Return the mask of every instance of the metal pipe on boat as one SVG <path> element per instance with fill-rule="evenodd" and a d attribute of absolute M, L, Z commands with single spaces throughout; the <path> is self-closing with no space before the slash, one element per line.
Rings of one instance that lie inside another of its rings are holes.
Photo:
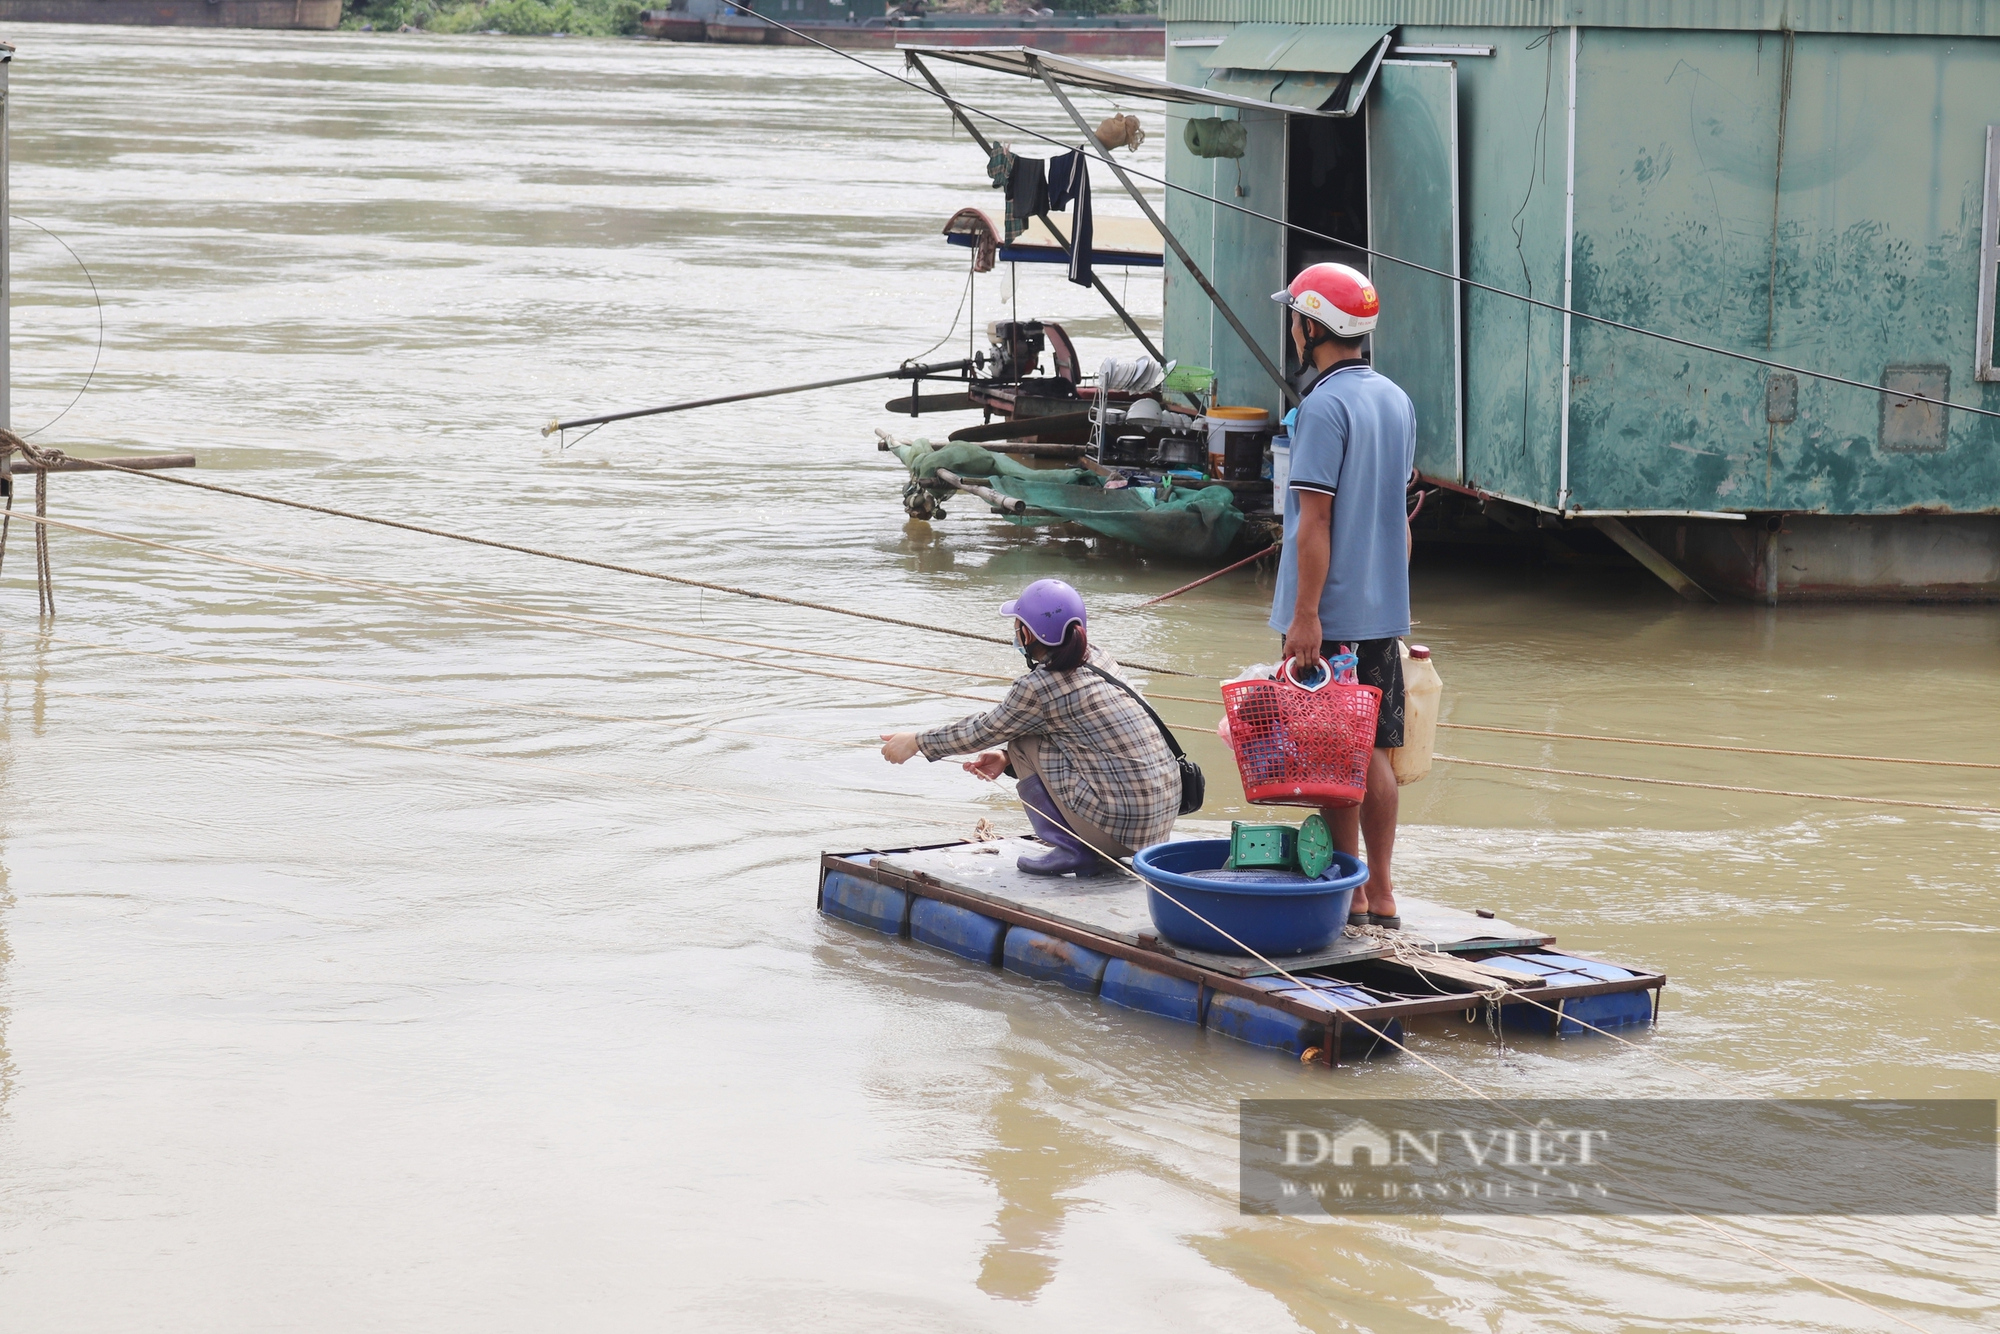
<path fill-rule="evenodd" d="M 1013 441 L 984 442 L 984 446 L 989 452 L 1042 458 L 1068 460 L 1083 460 L 1087 454 L 1089 447 L 1082 445 L 1034 443 Z"/>
<path fill-rule="evenodd" d="M 50 464 L 37 463 L 24 460 L 12 465 L 12 471 L 18 473 L 55 472 L 65 473 L 74 472 L 119 470 L 128 471 L 173 468 L 193 468 L 198 465 L 194 454 L 157 454 L 151 455 L 97 459 L 65 457 Z"/>
<path fill-rule="evenodd" d="M 1163 602 L 1250 564 L 1280 549 L 1280 544 L 1274 543 L 1247 557 L 1159 596 L 1128 607 L 1112 608 L 1110 612 L 1134 611 Z"/>
<path fill-rule="evenodd" d="M 908 364 L 889 371 L 831 379 L 803 384 L 726 395 L 580 419 L 552 421 L 539 432 L 544 437 L 557 431 L 688 410 L 890 378 L 905 378 L 920 380 L 928 376 L 974 369 L 975 359 L 967 358 L 952 362 L 913 366 Z"/>
<path fill-rule="evenodd" d="M 1074 430 L 1089 426 L 1087 413 L 1077 412 L 1033 417 L 1019 417 L 980 426 L 963 427 L 950 433 L 948 440 L 955 442 L 975 442 L 1004 441 L 1012 438 Z"/>
<path fill-rule="evenodd" d="M 1018 498 L 1006 496 L 989 488 L 971 483 L 948 470 L 940 468 L 933 474 L 940 480 L 960 491 L 973 495 L 1005 513 L 1018 514 L 1028 513 L 1030 509 L 1026 502 Z"/>
<path fill-rule="evenodd" d="M 1082 445 L 1030 443 L 1007 441 L 995 442 L 983 442 L 983 447 L 994 453 L 1073 461 L 1082 460 L 1089 447 Z M 906 444 L 911 442 L 893 439 L 878 434 L 878 452 L 890 452 L 895 444 Z"/>

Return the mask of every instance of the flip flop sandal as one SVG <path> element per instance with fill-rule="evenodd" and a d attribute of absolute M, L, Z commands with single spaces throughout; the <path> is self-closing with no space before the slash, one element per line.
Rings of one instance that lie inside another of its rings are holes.
<path fill-rule="evenodd" d="M 1400 915 L 1385 915 L 1369 913 L 1367 916 L 1371 925 L 1393 930 L 1399 930 L 1403 927 Z"/>
<path fill-rule="evenodd" d="M 1355 911 L 1348 914 L 1347 925 L 1356 927 L 1367 926 L 1373 924 L 1372 914 L 1365 911 Z"/>

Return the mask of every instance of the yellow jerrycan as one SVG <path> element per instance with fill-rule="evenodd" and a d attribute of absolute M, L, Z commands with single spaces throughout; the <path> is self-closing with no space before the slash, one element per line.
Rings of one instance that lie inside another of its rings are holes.
<path fill-rule="evenodd" d="M 1405 688 L 1405 744 L 1389 752 L 1394 772 L 1399 786 L 1413 783 L 1427 776 L 1431 769 L 1442 694 L 1442 682 L 1427 647 L 1400 645 Z"/>

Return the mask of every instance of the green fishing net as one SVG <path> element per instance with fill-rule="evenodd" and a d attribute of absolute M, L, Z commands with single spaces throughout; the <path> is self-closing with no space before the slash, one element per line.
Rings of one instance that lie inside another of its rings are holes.
<path fill-rule="evenodd" d="M 983 478 L 994 491 L 1022 500 L 1038 513 L 1004 516 L 1012 524 L 1030 526 L 1069 522 L 1146 550 L 1190 559 L 1211 560 L 1226 554 L 1241 530 L 1245 519 L 1228 487 L 1175 488 L 1162 499 L 1153 487 L 1135 486 L 1106 489 L 1097 474 L 1085 469 L 1035 469 L 967 441 L 935 447 L 920 441 L 893 450 L 918 479 L 929 479 L 940 467 L 960 476 Z"/>

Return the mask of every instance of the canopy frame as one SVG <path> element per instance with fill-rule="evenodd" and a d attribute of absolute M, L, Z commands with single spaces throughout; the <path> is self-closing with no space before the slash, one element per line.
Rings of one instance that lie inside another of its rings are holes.
<path fill-rule="evenodd" d="M 990 159 L 995 149 L 967 116 L 957 100 L 952 98 L 914 50 L 900 46 L 905 52 L 907 64 L 915 69 L 941 99 L 973 141 Z M 1151 357 L 1162 365 L 1167 363 L 1163 352 L 1093 271 L 1090 277 L 1091 285 Z M 1036 216 L 1068 254 L 1073 249 L 1065 235 L 1044 210 Z"/>
<path fill-rule="evenodd" d="M 1339 109 L 1324 109 L 1229 93 L 1213 87 L 1198 87 L 1126 73 L 1087 61 L 1023 46 L 963 47 L 901 42 L 897 47 L 911 63 L 922 69 L 919 57 L 934 57 L 977 68 L 1047 80 L 1121 98 L 1144 98 L 1150 100 L 1343 119 L 1357 115 L 1393 39 L 1393 31 L 1379 40 L 1360 65 L 1349 73 L 1347 98 Z"/>
<path fill-rule="evenodd" d="M 1159 233 L 1165 246 L 1171 250 L 1279 390 L 1282 403 L 1295 406 L 1301 401 L 1298 393 L 1269 355 L 1219 292 L 1133 180 L 1098 142 L 1089 126 L 1048 68 L 1035 61 L 1036 71 L 1082 135 L 1087 155 L 1106 165 Z"/>
<path fill-rule="evenodd" d="M 1072 69 L 1079 67 L 1121 80 L 1127 76 L 1066 57 L 1053 57 L 1033 48 L 936 48 L 904 44 L 897 47 L 943 101 L 976 144 L 991 157 L 993 146 L 977 129 L 958 101 L 952 98 L 922 60 L 925 55 L 941 55 L 965 64 L 997 69 L 964 57 L 997 51 L 1017 55 L 1024 71 L 1041 80 L 1082 134 L 1085 156 L 1107 165 L 1179 261 L 1277 387 L 1283 403 L 1295 405 L 1300 401 L 1296 390 L 1222 296 L 1143 193 L 1100 144 L 1065 92 L 1052 61 Z M 1091 282 L 1156 361 L 1166 365 L 1164 356 L 1093 273 Z M 1207 93 L 1180 85 L 1159 85 L 1188 95 L 1174 100 L 1207 100 Z M 1044 210 L 1038 217 L 1060 242 L 1063 235 Z M 1389 39 L 1385 37 L 1374 61 L 1377 65 Z M 1272 110 L 1271 103 L 1255 103 L 1255 110 Z M 1095 87 L 1099 85 L 1072 81 L 1072 86 Z"/>

